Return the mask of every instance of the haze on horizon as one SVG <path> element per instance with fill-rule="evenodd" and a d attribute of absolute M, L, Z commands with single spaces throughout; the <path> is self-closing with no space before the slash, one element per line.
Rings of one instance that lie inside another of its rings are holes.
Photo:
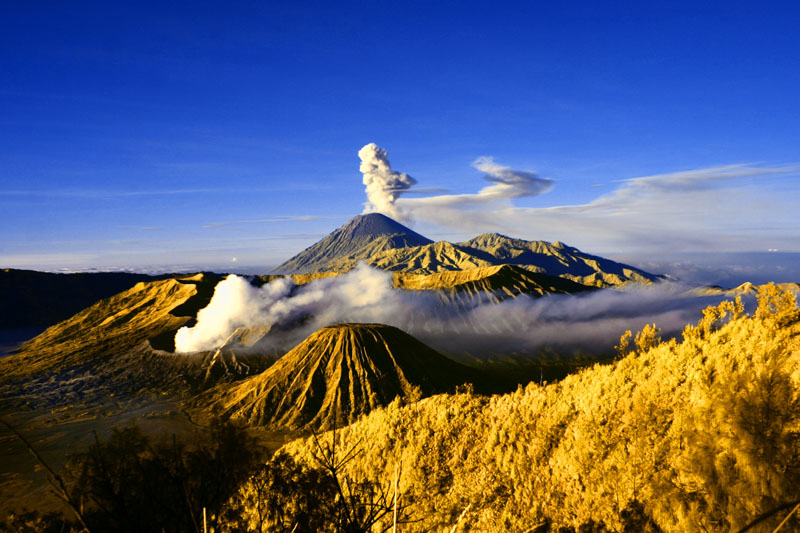
<path fill-rule="evenodd" d="M 131 269 L 144 270 L 207 269 L 264 273 L 365 209 L 386 213 L 432 239 L 459 241 L 491 230 L 525 239 L 560 240 L 585 251 L 705 283 L 800 280 L 800 245 L 796 207 L 800 198 L 800 103 L 794 94 L 800 75 L 794 64 L 800 48 L 789 9 L 729 3 L 722 9 L 698 8 L 694 3 L 615 7 L 578 3 L 567 9 L 553 5 L 463 3 L 458 11 L 422 3 L 329 5 L 315 2 L 295 5 L 272 3 L 220 7 L 211 3 L 92 6 L 6 6 L 0 39 L 0 112 L 0 266 L 44 270 Z M 383 150 L 390 183 L 366 182 L 356 154 L 371 142 Z"/>

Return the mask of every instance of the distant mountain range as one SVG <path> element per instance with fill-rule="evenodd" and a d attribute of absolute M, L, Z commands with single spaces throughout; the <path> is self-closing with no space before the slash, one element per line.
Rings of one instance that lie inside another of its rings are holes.
<path fill-rule="evenodd" d="M 82 273 L 60 274 L 14 269 L 1 269 L 0 277 L 0 330 L 16 328 L 45 327 L 65 319 L 100 300 L 114 295 L 133 286 L 140 281 L 151 281 L 168 277 L 131 273 Z"/>
<path fill-rule="evenodd" d="M 648 283 L 664 278 L 634 267 L 582 252 L 559 242 L 533 241 L 514 239 L 495 233 L 480 235 L 463 243 L 434 242 L 384 215 L 374 213 L 357 216 L 321 240 L 276 268 L 272 274 L 258 277 L 263 284 L 278 275 L 290 274 L 301 284 L 320 277 L 350 271 L 360 260 L 379 269 L 396 272 L 396 286 L 409 289 L 444 289 L 456 292 L 469 292 L 477 289 L 497 291 L 499 295 L 527 293 L 535 296 L 554 292 L 575 293 L 590 287 L 607 287 L 630 282 Z M 182 276 L 171 274 L 153 275 L 128 273 L 89 273 L 57 274 L 4 268 L 0 273 L 0 331 L 21 328 L 45 328 L 68 318 L 101 299 L 115 295 L 139 282 L 161 280 Z M 422 281 L 421 275 L 436 274 Z M 478 281 L 489 276 L 491 281 Z M 507 265 L 515 268 L 497 269 Z"/>
<path fill-rule="evenodd" d="M 631 281 L 648 283 L 665 278 L 637 268 L 583 252 L 559 242 L 533 241 L 512 238 L 495 233 L 482 234 L 468 241 L 454 244 L 444 241 L 434 242 L 384 215 L 373 213 L 357 216 L 315 244 L 301 252 L 275 269 L 276 274 L 301 274 L 348 271 L 361 261 L 383 270 L 406 273 L 427 274 L 509 265 L 517 265 L 528 271 L 571 280 L 584 285 L 603 287 L 623 284 Z"/>
<path fill-rule="evenodd" d="M 417 389 L 424 395 L 445 391 L 465 382 L 480 383 L 477 372 L 445 357 L 398 329 L 381 325 L 334 325 L 324 328 L 296 346 L 297 340 L 272 352 L 260 351 L 259 339 L 277 333 L 267 328 L 239 328 L 216 350 L 187 355 L 174 353 L 174 335 L 180 327 L 193 325 L 198 311 L 207 305 L 222 275 L 208 274 L 154 277 L 128 274 L 55 275 L 6 269 L 0 276 L 6 290 L 6 321 L 14 325 L 14 302 L 20 307 L 21 323 L 35 325 L 59 322 L 22 346 L 15 355 L 0 359 L 0 396 L 22 403 L 36 396 L 54 401 L 65 394 L 102 404 L 110 393 L 138 397 L 145 390 L 194 395 L 210 388 L 209 405 L 257 424 L 295 428 L 327 425 L 331 420 L 334 398 L 343 403 L 337 408 L 346 421 Z M 360 261 L 394 273 L 394 284 L 399 289 L 440 292 L 442 304 L 506 299 L 523 295 L 572 294 L 630 282 L 650 283 L 661 277 L 562 244 L 514 239 L 498 234 L 484 234 L 462 243 L 434 242 L 381 214 L 360 215 L 279 267 L 277 272 L 290 273 L 298 285 L 351 270 Z M 250 277 L 254 285 L 266 284 L 276 276 Z M 303 325 L 281 324 L 288 333 Z"/>

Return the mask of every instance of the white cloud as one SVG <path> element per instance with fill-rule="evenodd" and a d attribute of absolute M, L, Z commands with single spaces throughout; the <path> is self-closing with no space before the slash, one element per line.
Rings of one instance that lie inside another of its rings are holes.
<path fill-rule="evenodd" d="M 532 354 L 544 346 L 575 348 L 579 347 L 596 352 L 609 352 L 621 333 L 627 329 L 637 330 L 649 323 L 654 323 L 668 335 L 678 333 L 686 323 L 695 322 L 706 305 L 718 302 L 723 296 L 705 296 L 686 291 L 687 287 L 676 283 L 662 283 L 645 286 L 632 285 L 617 289 L 607 289 L 576 296 L 552 295 L 537 299 L 523 295 L 497 303 L 490 298 L 448 302 L 434 291 L 411 291 L 393 287 L 392 274 L 360 264 L 357 268 L 343 275 L 320 279 L 301 286 L 295 285 L 290 278 L 279 278 L 259 288 L 253 287 L 245 279 L 231 275 L 218 284 L 210 304 L 198 313 L 196 325 L 179 329 L 175 337 L 176 349 L 182 352 L 215 350 L 239 327 L 260 328 L 270 332 L 251 349 L 271 353 L 288 350 L 314 331 L 332 324 L 350 322 L 390 324 L 406 331 L 435 348 L 454 355 L 467 352 L 475 356 L 489 356 L 493 354 Z"/>
<path fill-rule="evenodd" d="M 387 152 L 372 142 L 359 149 L 358 155 L 361 160 L 360 171 L 363 176 L 363 182 L 366 187 L 367 201 L 365 205 L 364 213 L 375 212 L 383 213 L 393 218 L 400 219 L 404 218 L 400 211 L 396 209 L 395 204 L 398 196 L 418 182 L 407 174 L 392 170 L 388 157 Z"/>
<path fill-rule="evenodd" d="M 219 228 L 236 225 L 263 224 L 290 222 L 315 221 L 325 218 L 340 218 L 338 217 L 326 217 L 311 215 L 299 215 L 297 216 L 279 216 L 267 219 L 242 220 L 230 221 L 214 222 L 203 225 L 203 227 L 208 229 Z"/>
<path fill-rule="evenodd" d="M 516 207 L 513 201 L 519 198 L 545 194 L 555 185 L 553 180 L 541 178 L 534 172 L 514 170 L 498 164 L 490 157 L 481 157 L 472 164 L 493 184 L 468 194 L 443 194 L 414 198 L 399 197 L 417 182 L 406 182 L 402 188 L 392 189 L 385 211 L 373 202 L 372 208 L 401 220 L 414 220 L 448 227 L 467 233 L 498 231 L 529 239 L 559 240 L 595 253 L 622 253 L 672 250 L 676 252 L 703 251 L 800 250 L 797 236 L 800 232 L 796 208 L 800 200 L 800 190 L 795 181 L 800 169 L 796 166 L 770 167 L 742 164 L 639 177 L 620 180 L 616 189 L 584 204 L 543 207 Z M 388 163 L 385 151 L 379 149 Z"/>

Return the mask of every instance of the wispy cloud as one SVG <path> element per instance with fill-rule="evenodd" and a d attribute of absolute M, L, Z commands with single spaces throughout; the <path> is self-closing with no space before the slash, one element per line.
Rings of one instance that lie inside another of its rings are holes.
<path fill-rule="evenodd" d="M 413 220 L 415 211 L 422 209 L 435 209 L 441 207 L 450 209 L 508 202 L 512 199 L 539 195 L 549 191 L 554 185 L 554 180 L 539 177 L 535 172 L 516 170 L 496 163 L 492 157 L 484 156 L 473 161 L 473 167 L 484 173 L 483 178 L 492 184 L 472 194 L 441 194 L 419 198 L 404 199 L 400 196 L 413 192 L 419 194 L 420 190 L 412 188 L 418 182 L 407 174 L 392 169 L 386 151 L 371 142 L 362 148 L 358 154 L 362 161 L 360 168 L 366 188 L 367 201 L 365 205 L 365 212 L 380 212 L 403 221 Z"/>
<path fill-rule="evenodd" d="M 539 177 L 536 173 L 529 171 L 516 170 L 509 167 L 497 164 L 491 157 L 479 157 L 471 166 L 484 173 L 483 178 L 493 184 L 481 189 L 475 193 L 451 195 L 449 194 L 410 199 L 399 199 L 397 203 L 401 212 L 406 214 L 409 219 L 418 218 L 417 213 L 421 211 L 430 211 L 442 208 L 446 210 L 475 209 L 491 209 L 511 205 L 510 200 L 526 197 L 536 196 L 548 192 L 556 184 L 552 179 Z"/>
<path fill-rule="evenodd" d="M 517 198 L 546 194 L 555 184 L 553 180 L 541 178 L 534 172 L 514 170 L 497 164 L 490 158 L 480 158 L 472 165 L 494 184 L 470 194 L 435 195 L 418 198 L 397 197 L 392 207 L 406 218 L 469 232 L 498 231 L 532 239 L 559 240 L 598 253 L 615 253 L 661 251 L 752 251 L 774 249 L 800 251 L 800 220 L 796 215 L 796 207 L 800 201 L 800 189 L 797 185 L 798 165 L 772 166 L 740 164 L 698 169 L 618 180 L 616 188 L 584 204 L 541 207 L 519 207 L 513 204 Z"/>
<path fill-rule="evenodd" d="M 214 229 L 215 228 L 221 228 L 236 225 L 265 224 L 304 221 L 311 221 L 323 219 L 333 219 L 341 217 L 327 216 L 302 215 L 298 216 L 281 216 L 270 218 L 249 220 L 227 221 L 209 223 L 202 226 L 204 228 Z"/>
<path fill-rule="evenodd" d="M 161 231 L 165 229 L 164 227 L 160 226 L 149 226 L 127 225 L 120 225 L 119 228 L 124 229 L 136 230 L 147 231 Z"/>

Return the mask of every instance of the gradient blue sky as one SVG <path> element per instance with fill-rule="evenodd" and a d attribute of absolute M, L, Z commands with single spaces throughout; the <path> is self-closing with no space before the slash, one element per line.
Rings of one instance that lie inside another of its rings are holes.
<path fill-rule="evenodd" d="M 393 167 L 415 177 L 428 196 L 474 193 L 487 184 L 471 163 L 483 155 L 514 169 L 532 171 L 557 183 L 550 193 L 481 208 L 480 213 L 433 220 L 420 211 L 412 227 L 434 239 L 459 240 L 487 230 L 530 239 L 562 240 L 586 251 L 646 264 L 679 260 L 688 269 L 701 254 L 780 254 L 784 270 L 797 271 L 800 246 L 796 205 L 800 198 L 800 67 L 799 9 L 794 3 L 736 2 L 370 2 L 2 2 L 0 17 L 0 266 L 33 269 L 197 268 L 266 271 L 362 211 L 365 199 L 356 151 L 371 141 L 387 150 Z M 736 172 L 711 170 L 738 164 Z"/>

